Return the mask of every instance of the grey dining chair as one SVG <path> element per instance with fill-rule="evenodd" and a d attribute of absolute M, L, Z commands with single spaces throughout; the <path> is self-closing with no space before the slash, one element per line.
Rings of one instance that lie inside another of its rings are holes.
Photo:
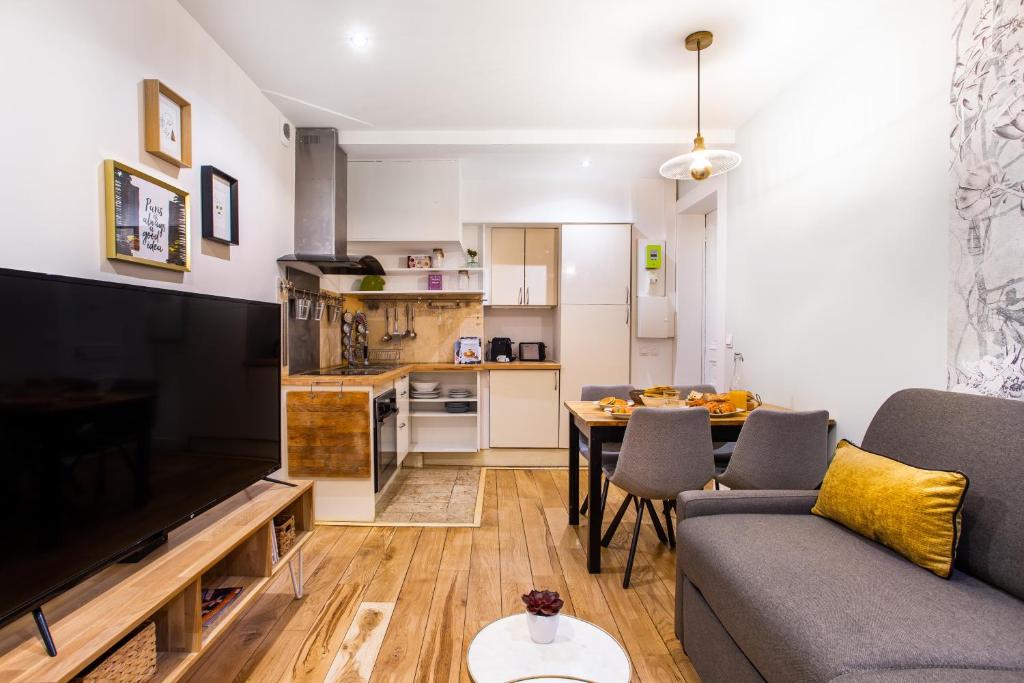
<path fill-rule="evenodd" d="M 813 490 L 821 484 L 827 467 L 828 411 L 782 411 L 759 408 L 748 416 L 737 440 L 732 457 L 724 473 L 716 477 L 716 482 L 733 489 L 780 489 Z"/>
<path fill-rule="evenodd" d="M 628 589 L 644 512 L 648 511 L 656 529 L 664 543 L 665 535 L 652 501 L 664 501 L 663 509 L 669 532 L 668 542 L 674 547 L 670 504 L 682 491 L 702 489 L 714 476 L 714 470 L 709 413 L 705 408 L 639 408 L 630 417 L 617 463 L 609 478 L 611 483 L 624 490 L 627 494 L 602 540 L 603 547 L 609 545 L 628 507 L 633 503 L 636 510 L 636 520 L 622 586 Z"/>
<path fill-rule="evenodd" d="M 722 473 L 728 464 L 734 447 L 734 442 L 716 442 L 713 444 L 716 473 Z M 717 393 L 717 389 L 713 386 L 709 384 L 697 384 L 695 385 L 674 385 L 674 388 L 679 391 L 681 400 L 685 400 L 691 391 L 695 391 L 701 393 Z"/>
<path fill-rule="evenodd" d="M 631 385 L 584 385 L 581 390 L 581 401 L 596 401 L 609 396 L 626 400 L 630 400 L 630 394 L 635 388 Z M 617 443 L 605 443 L 602 448 L 602 464 L 606 469 L 608 464 L 614 469 L 614 464 L 618 457 L 621 444 Z M 579 440 L 579 453 L 585 460 L 589 461 L 589 442 L 581 432 Z M 608 481 L 606 476 L 602 487 L 601 511 L 607 498 L 608 486 Z M 584 499 L 580 508 L 580 514 L 586 515 L 589 510 L 589 493 Z"/>

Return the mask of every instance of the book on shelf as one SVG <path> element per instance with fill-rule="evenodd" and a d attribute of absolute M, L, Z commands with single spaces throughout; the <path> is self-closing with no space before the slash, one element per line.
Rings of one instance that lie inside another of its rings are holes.
<path fill-rule="evenodd" d="M 223 587 L 219 588 L 203 588 L 201 595 L 201 612 L 203 629 L 213 625 L 224 612 L 227 606 L 231 604 L 243 592 L 243 587 Z"/>

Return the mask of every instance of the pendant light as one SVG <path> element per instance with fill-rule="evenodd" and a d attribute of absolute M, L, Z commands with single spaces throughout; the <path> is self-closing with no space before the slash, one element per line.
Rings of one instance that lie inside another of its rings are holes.
<path fill-rule="evenodd" d="M 700 108 L 701 89 L 700 70 L 700 53 L 713 43 L 713 34 L 709 31 L 699 31 L 686 36 L 685 45 L 688 50 L 697 52 L 697 133 L 692 151 L 666 161 L 660 168 L 660 175 L 670 179 L 690 179 L 701 181 L 713 176 L 728 172 L 740 164 L 742 158 L 738 153 L 728 150 L 706 149 L 701 131 Z"/>

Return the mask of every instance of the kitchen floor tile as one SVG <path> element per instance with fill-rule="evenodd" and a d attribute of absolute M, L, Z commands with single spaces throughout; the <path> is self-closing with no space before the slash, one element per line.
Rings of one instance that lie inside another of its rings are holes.
<path fill-rule="evenodd" d="M 381 501 L 375 521 L 379 523 L 438 524 L 474 524 L 481 474 L 480 467 L 463 466 L 459 467 L 431 467 L 402 469 L 398 474 L 398 479 L 390 489 L 386 500 Z"/>

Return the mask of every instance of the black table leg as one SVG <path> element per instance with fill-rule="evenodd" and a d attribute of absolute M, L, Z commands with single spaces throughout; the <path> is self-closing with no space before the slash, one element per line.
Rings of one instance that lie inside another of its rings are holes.
<path fill-rule="evenodd" d="M 589 470 L 588 488 L 591 504 L 588 519 L 588 571 L 593 574 L 600 573 L 601 569 L 601 531 L 603 519 L 604 506 L 600 505 L 603 449 L 603 435 L 599 428 L 591 428 L 589 438 Z"/>
<path fill-rule="evenodd" d="M 569 426 L 568 466 L 569 470 L 568 476 L 569 488 L 568 494 L 569 520 L 569 525 L 579 525 L 579 509 L 579 430 L 571 413 L 568 418 Z"/>

